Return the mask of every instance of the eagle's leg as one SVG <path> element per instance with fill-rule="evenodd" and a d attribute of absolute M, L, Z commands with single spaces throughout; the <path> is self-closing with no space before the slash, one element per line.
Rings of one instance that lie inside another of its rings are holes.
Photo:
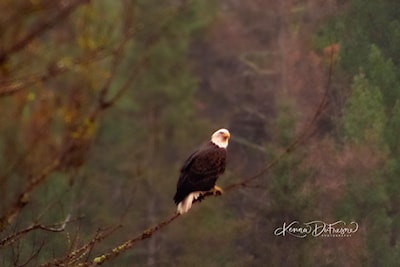
<path fill-rule="evenodd" d="M 214 186 L 212 191 L 214 196 L 222 195 L 223 193 L 223 191 L 219 186 L 215 185 Z"/>

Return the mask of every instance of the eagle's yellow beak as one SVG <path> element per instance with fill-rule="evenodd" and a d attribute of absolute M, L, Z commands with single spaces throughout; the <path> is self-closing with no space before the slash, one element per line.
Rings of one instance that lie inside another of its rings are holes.
<path fill-rule="evenodd" d="M 225 140 L 228 140 L 226 139 L 230 138 L 230 133 L 228 132 L 223 132 L 222 135 Z"/>

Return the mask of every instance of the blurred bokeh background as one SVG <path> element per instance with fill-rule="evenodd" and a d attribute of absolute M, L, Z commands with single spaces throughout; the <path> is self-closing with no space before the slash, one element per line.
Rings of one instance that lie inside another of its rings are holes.
<path fill-rule="evenodd" d="M 400 261 L 400 156 L 400 2 L 396 0 L 256 0 L 248 1 L 226 0 L 118 0 L 0 0 L 0 266 L 53 266 L 58 258 L 66 267 L 89 261 L 173 214 L 176 208 L 172 200 L 181 164 L 196 147 L 207 141 L 214 130 L 224 127 L 230 129 L 232 137 L 228 150 L 229 161 L 226 173 L 218 181 L 222 188 L 256 174 L 285 150 L 309 124 L 326 92 L 329 104 L 312 126 L 314 134 L 303 144 L 279 160 L 278 164 L 247 186 L 195 205 L 191 211 L 152 236 L 103 265 L 112 266 L 397 266 Z M 330 223 L 340 220 L 357 222 L 360 229 L 350 237 L 275 236 L 274 229 L 294 220 L 301 222 L 320 220 Z M 114 226 L 121 226 L 103 239 L 94 239 Z M 77 257 L 71 252 L 89 244 Z"/>

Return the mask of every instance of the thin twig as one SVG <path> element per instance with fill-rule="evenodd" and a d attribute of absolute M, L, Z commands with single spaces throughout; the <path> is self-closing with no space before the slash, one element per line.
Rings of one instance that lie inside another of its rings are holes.
<path fill-rule="evenodd" d="M 93 63 L 104 59 L 114 53 L 114 50 L 107 51 L 103 51 L 100 48 L 99 50 L 87 56 L 79 58 L 69 60 L 68 62 L 63 62 L 63 58 L 50 63 L 48 69 L 43 73 L 31 74 L 13 81 L 8 81 L 0 83 L 0 97 L 10 96 L 15 94 L 29 87 L 38 83 L 45 82 L 53 78 L 61 75 L 67 72 L 72 70 L 76 67 L 80 65 L 85 65 Z"/>
<path fill-rule="evenodd" d="M 72 221 L 71 219 L 71 215 L 68 215 L 65 219 L 64 221 L 57 223 L 49 225 L 46 225 L 37 223 L 15 233 L 0 240 L 0 248 L 3 247 L 8 246 L 15 242 L 28 233 L 34 230 L 40 229 L 41 230 L 52 232 L 60 232 L 64 231 L 67 224 Z"/>
<path fill-rule="evenodd" d="M 116 257 L 121 253 L 131 248 L 136 242 L 150 238 L 153 234 L 171 223 L 181 215 L 179 213 L 175 213 L 166 219 L 155 226 L 145 230 L 139 235 L 133 238 L 128 240 L 120 245 L 114 248 L 110 251 L 99 256 L 94 258 L 91 262 L 84 262 L 77 265 L 77 267 L 86 267 L 100 265 L 106 261 Z"/>
<path fill-rule="evenodd" d="M 89 3 L 89 0 L 75 0 L 77 1 L 72 1 L 72 3 L 65 7 L 63 7 L 61 11 L 52 18 L 42 22 L 35 26 L 34 28 L 18 41 L 10 46 L 10 47 L 0 52 L 0 64 L 4 62 L 9 56 L 23 49 L 36 38 L 62 21 L 72 13 L 76 8 L 85 3 Z"/>
<path fill-rule="evenodd" d="M 43 264 L 39 265 L 39 267 L 60 266 L 71 266 L 71 264 L 75 263 L 80 260 L 98 243 L 105 239 L 105 238 L 109 236 L 117 230 L 122 227 L 122 225 L 118 225 L 113 227 L 112 227 L 102 230 L 99 229 L 93 238 L 86 244 L 76 249 L 67 255 L 63 258 L 59 259 L 54 259 L 50 261 Z"/>
<path fill-rule="evenodd" d="M 38 176 L 30 180 L 28 185 L 17 198 L 16 200 L 9 210 L 0 218 L 0 232 L 4 231 L 12 222 L 21 209 L 25 207 L 29 202 L 30 195 L 35 188 L 44 181 L 45 181 L 50 174 L 58 168 L 60 162 L 57 157 L 53 162 L 46 166 Z"/>

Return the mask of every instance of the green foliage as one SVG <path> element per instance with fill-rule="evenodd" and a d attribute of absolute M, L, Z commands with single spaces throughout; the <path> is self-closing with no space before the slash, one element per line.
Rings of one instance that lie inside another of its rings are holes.
<path fill-rule="evenodd" d="M 382 101 L 382 96 L 378 87 L 371 85 L 368 79 L 361 73 L 355 77 L 352 86 L 352 94 L 347 101 L 346 104 L 343 116 L 343 125 L 345 136 L 351 141 L 358 143 L 368 142 L 369 143 L 381 143 L 383 135 L 386 118 Z"/>
<path fill-rule="evenodd" d="M 288 146 L 292 141 L 294 137 L 296 122 L 297 117 L 294 111 L 294 101 L 285 97 L 281 97 L 278 101 L 277 108 L 279 111 L 275 123 L 275 128 L 280 130 L 277 133 L 277 137 L 279 144 L 283 147 Z"/>
<path fill-rule="evenodd" d="M 392 62 L 391 58 L 386 60 L 382 54 L 380 49 L 375 45 L 371 45 L 370 51 L 368 55 L 368 61 L 364 68 L 365 70 L 366 76 L 373 85 L 378 86 L 382 94 L 385 108 L 385 110 L 391 109 L 394 105 L 396 100 L 400 98 L 400 80 L 398 76 L 399 70 Z"/>
<path fill-rule="evenodd" d="M 394 155 L 399 155 L 400 153 L 400 141 L 398 137 L 398 133 L 400 132 L 400 101 L 398 98 L 389 116 L 387 126 L 385 129 L 385 139 L 387 143 L 388 146 L 393 154 Z"/>
<path fill-rule="evenodd" d="M 94 245 L 80 260 L 91 259 L 154 225 L 176 210 L 172 198 L 182 162 L 193 149 L 209 138 L 216 122 L 228 125 L 244 135 L 237 139 L 233 130 L 231 146 L 239 163 L 230 165 L 225 175 L 219 181 L 222 186 L 241 179 L 238 169 L 243 169 L 243 177 L 249 177 L 279 155 L 295 140 L 305 108 L 295 104 L 308 102 L 291 96 L 312 96 L 314 88 L 305 90 L 318 75 L 299 81 L 294 73 L 308 73 L 325 60 L 302 52 L 308 41 L 305 33 L 314 26 L 303 27 L 303 21 L 319 18 L 310 12 L 313 6 L 287 2 L 284 9 L 275 1 L 223 1 L 219 10 L 217 1 L 158 1 L 154 0 L 122 1 L 83 1 L 67 16 L 51 24 L 24 45 L 18 47 L 18 42 L 40 27 L 43 22 L 51 22 L 62 8 L 75 1 L 39 1 L 0 1 L 0 87 L 1 100 L 0 137 L 0 216 L 4 215 L 23 191 L 40 178 L 45 178 L 29 195 L 28 203 L 1 234 L 0 241 L 33 223 L 51 224 L 62 221 L 69 214 L 79 219 L 68 224 L 63 232 L 32 231 L 1 250 L 0 265 L 36 266 L 55 258 L 62 258 L 91 240 L 100 231 L 108 226 L 123 225 L 120 229 Z M 319 54 L 332 44 L 339 52 L 337 74 L 343 83 L 331 85 L 338 97 L 337 109 L 342 115 L 337 126 L 344 138 L 332 138 L 332 150 L 319 159 L 307 151 L 324 150 L 317 135 L 310 142 L 311 150 L 301 148 L 279 160 L 264 176 L 245 187 L 216 199 L 209 198 L 150 239 L 136 244 L 133 249 L 106 263 L 117 266 L 281 266 L 340 266 L 344 265 L 395 266 L 400 260 L 399 244 L 400 236 L 400 145 L 398 135 L 400 131 L 400 2 L 391 0 L 372 1 L 350 0 L 319 28 L 313 38 L 313 44 Z M 273 236 L 274 229 L 289 221 L 328 220 L 352 219 L 360 224 L 360 230 L 350 242 L 351 256 L 340 258 L 349 248 L 335 245 L 343 242 Z M 260 63 L 260 56 L 268 53 L 268 65 L 254 71 L 242 55 L 256 55 L 250 60 Z M 44 174 L 53 161 L 59 158 L 62 164 Z M 192 55 L 204 66 L 195 71 Z M 238 152 L 238 139 L 249 148 Z M 207 40 L 202 39 L 209 26 L 214 26 Z M 245 114 L 242 124 L 237 122 L 236 114 Z M 286 93 L 276 93 L 284 82 Z M 5 89 L 18 89 L 7 95 Z M 320 187 L 331 194 L 322 195 Z M 286 21 L 277 27 L 276 21 Z M 271 17 L 267 24 L 264 17 Z"/>
<path fill-rule="evenodd" d="M 324 48 L 334 43 L 337 43 L 341 41 L 340 38 L 346 30 L 346 26 L 343 20 L 340 19 L 341 15 L 338 16 L 333 18 L 326 23 L 321 25 L 316 32 L 312 37 L 312 42 L 314 49 L 320 52 L 322 52 Z"/>
<path fill-rule="evenodd" d="M 385 57 L 392 58 L 397 60 L 399 54 L 397 49 L 393 50 L 389 44 L 399 41 L 392 37 L 395 37 L 399 35 L 395 33 L 400 29 L 395 25 L 398 25 L 398 15 L 397 11 L 399 7 L 399 2 L 387 0 L 383 1 L 371 1 L 367 3 L 359 0 L 351 1 L 351 8 L 348 16 L 345 17 L 346 25 L 352 25 L 344 35 L 344 48 L 345 54 L 343 62 L 343 66 L 354 72 L 360 66 L 364 66 L 366 62 L 370 44 L 375 44 L 380 48 L 390 48 L 385 50 Z"/>
<path fill-rule="evenodd" d="M 351 94 L 348 98 L 344 107 L 342 123 L 345 136 L 353 145 L 370 147 L 379 155 L 386 157 L 386 165 L 379 171 L 372 171 L 365 173 L 356 166 L 347 171 L 346 196 L 338 207 L 339 215 L 347 218 L 358 219 L 366 228 L 366 253 L 359 256 L 367 266 L 383 265 L 388 266 L 395 266 L 399 257 L 394 240 L 397 240 L 398 213 L 397 209 L 399 184 L 397 180 L 399 162 L 397 161 L 398 147 L 396 135 L 399 117 L 398 104 L 400 83 L 399 82 L 398 49 L 393 49 L 393 45 L 399 42 L 398 3 L 394 1 L 374 1 L 368 2 L 355 0 L 350 2 L 348 14 L 338 18 L 337 23 L 344 22 L 348 25 L 352 25 L 351 30 L 338 32 L 342 44 L 341 65 L 348 75 L 354 76 L 351 86 Z"/>
<path fill-rule="evenodd" d="M 191 44 L 214 17 L 215 4 L 210 1 L 191 1 L 187 3 L 147 1 L 98 1 L 80 6 L 57 25 L 56 30 L 48 29 L 39 39 L 37 35 L 27 49 L 7 57 L 7 75 L 4 79 L 5 85 L 12 80 L 18 85 L 25 86 L 24 82 L 33 80 L 33 86 L 29 84 L 10 98 L 2 98 L 1 111 L 8 114 L 9 118 L 2 118 L 0 142 L 1 159 L 0 190 L 2 215 L 30 180 L 41 175 L 42 170 L 66 150 L 61 166 L 49 174 L 46 181 L 33 192 L 28 214 L 21 215 L 13 229 L 25 226 L 35 220 L 43 224 L 62 221 L 70 213 L 73 218 L 84 214 L 84 219 L 74 222 L 64 233 L 49 235 L 38 232 L 23 239 L 23 246 L 18 242 L 8 248 L 0 264 L 7 266 L 13 260 L 20 265 L 43 243 L 45 252 L 36 257 L 36 265 L 64 255 L 91 239 L 95 235 L 96 229 L 121 223 L 126 224 L 128 229 L 114 235 L 109 242 L 98 246 L 99 251 L 155 223 L 157 219 L 176 210 L 172 198 L 182 160 L 192 148 L 209 136 L 209 123 L 202 119 L 197 119 L 194 102 L 197 83 L 188 55 Z M 0 33 L 2 47 L 12 46 L 20 36 L 24 36 L 37 23 L 44 21 L 63 6 L 40 3 L 38 7 L 41 11 L 36 13 L 30 9 L 33 4 L 15 1 L 3 5 L 10 6 L 16 22 Z M 133 261 L 145 263 L 147 256 L 152 257 L 150 248 L 143 247 L 139 252 L 119 258 L 119 264 L 128 265 Z M 112 108 L 99 121 L 95 116 L 100 101 L 111 101 L 118 92 L 124 92 Z M 32 21 L 19 12 L 24 8 L 31 13 Z M 2 22 L 7 20 L 5 8 L 0 10 Z M 168 242 L 163 241 L 159 244 L 168 251 Z M 157 253 L 157 263 L 161 258 L 161 253 Z M 15 257 L 14 251 L 19 252 L 20 258 Z"/>
<path fill-rule="evenodd" d="M 246 255 L 252 257 L 251 266 L 262 266 L 266 263 L 272 266 L 281 266 L 310 265 L 312 261 L 311 254 L 307 252 L 316 249 L 312 237 L 303 239 L 289 236 L 274 236 L 274 230 L 278 227 L 282 227 L 282 223 L 289 223 L 293 221 L 306 222 L 321 217 L 316 208 L 319 195 L 318 189 L 313 180 L 313 169 L 303 164 L 307 152 L 301 149 L 294 153 L 282 158 L 266 176 L 266 179 L 258 180 L 254 182 L 256 189 L 252 190 L 251 186 L 245 192 L 246 198 L 242 201 L 241 205 L 246 208 L 242 211 L 244 218 L 249 218 L 248 227 L 241 237 L 241 242 Z M 282 94 L 277 100 L 277 113 L 270 125 L 269 131 L 273 132 L 272 140 L 265 148 L 265 159 L 275 159 L 293 140 L 298 117 L 294 100 Z"/>
<path fill-rule="evenodd" d="M 344 75 L 353 78 L 349 85 L 350 93 L 345 103 L 341 121 L 341 125 L 344 135 L 345 147 L 351 146 L 355 149 L 363 146 L 374 153 L 356 155 L 353 166 L 346 167 L 346 177 L 345 196 L 338 206 L 338 215 L 360 221 L 365 230 L 366 251 L 358 256 L 365 266 L 396 266 L 399 256 L 397 248 L 399 235 L 397 229 L 399 225 L 399 214 L 398 207 L 399 203 L 398 192 L 400 185 L 398 179 L 400 162 L 398 160 L 399 153 L 398 142 L 399 123 L 400 73 L 399 59 L 400 27 L 399 18 L 400 2 L 390 0 L 374 1 L 350 0 L 344 13 L 339 15 L 322 27 L 317 40 L 324 40 L 334 35 L 341 44 L 341 55 L 340 66 Z M 336 27 L 339 25 L 348 25 L 345 27 Z"/>

